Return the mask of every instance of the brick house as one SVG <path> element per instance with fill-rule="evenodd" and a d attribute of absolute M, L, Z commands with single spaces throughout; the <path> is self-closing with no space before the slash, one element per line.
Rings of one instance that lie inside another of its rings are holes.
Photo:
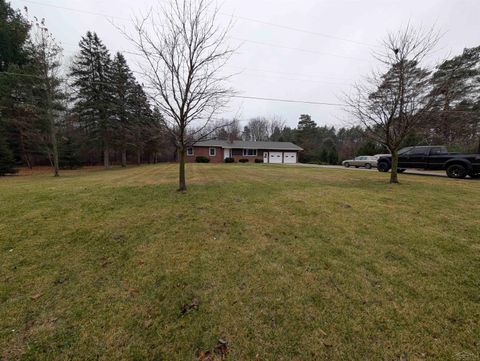
<path fill-rule="evenodd" d="M 290 142 L 246 141 L 207 140 L 195 143 L 192 147 L 187 148 L 186 157 L 186 162 L 196 162 L 196 157 L 201 156 L 209 158 L 211 163 L 220 163 L 224 162 L 226 158 L 233 158 L 237 163 L 241 159 L 248 159 L 249 162 L 253 162 L 257 159 L 267 163 L 285 164 L 297 163 L 299 158 L 298 153 L 302 148 Z"/>

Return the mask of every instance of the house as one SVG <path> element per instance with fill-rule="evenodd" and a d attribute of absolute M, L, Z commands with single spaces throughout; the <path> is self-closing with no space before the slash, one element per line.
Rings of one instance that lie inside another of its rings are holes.
<path fill-rule="evenodd" d="M 249 141 L 206 140 L 198 142 L 187 149 L 186 156 L 186 162 L 195 162 L 197 157 L 201 156 L 209 158 L 211 163 L 219 163 L 224 162 L 226 158 L 233 158 L 236 163 L 243 159 L 248 159 L 249 162 L 262 161 L 265 163 L 274 163 L 278 164 L 287 163 L 298 163 L 298 152 L 304 149 L 290 142 Z"/>

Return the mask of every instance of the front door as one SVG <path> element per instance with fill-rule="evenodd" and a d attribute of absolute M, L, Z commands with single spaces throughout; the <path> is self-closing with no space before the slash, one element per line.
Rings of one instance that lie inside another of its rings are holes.
<path fill-rule="evenodd" d="M 413 148 L 406 154 L 402 154 L 399 164 L 400 169 L 403 165 L 408 168 L 417 168 L 421 169 L 426 167 L 427 155 L 427 148 Z"/>
<path fill-rule="evenodd" d="M 269 162 L 268 153 L 269 152 L 264 151 L 263 155 L 263 159 L 264 163 L 268 163 Z"/>
<path fill-rule="evenodd" d="M 229 149 L 224 149 L 224 159 L 232 157 L 231 156 L 231 150 Z"/>

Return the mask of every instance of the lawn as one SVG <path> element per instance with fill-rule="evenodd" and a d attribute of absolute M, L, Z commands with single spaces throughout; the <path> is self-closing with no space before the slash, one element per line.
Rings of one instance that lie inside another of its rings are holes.
<path fill-rule="evenodd" d="M 177 168 L 172 163 L 123 169 L 68 171 L 59 179 L 43 174 L 0 178 L 0 360 L 186 360 L 207 359 L 206 351 L 226 360 L 480 360 L 480 181 L 401 175 L 402 185 L 388 185 L 388 174 L 361 171 L 262 165 L 188 165 L 189 190 L 186 194 L 175 193 Z"/>

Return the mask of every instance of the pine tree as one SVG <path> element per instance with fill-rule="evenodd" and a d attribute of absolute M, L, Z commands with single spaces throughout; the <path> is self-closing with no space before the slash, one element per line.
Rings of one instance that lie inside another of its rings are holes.
<path fill-rule="evenodd" d="M 4 0 L 0 0 L 0 72 L 4 72 L 8 70 L 11 65 L 17 65 L 21 66 L 29 62 L 29 54 L 25 50 L 24 45 L 28 40 L 30 25 L 26 19 L 19 12 L 11 8 L 10 4 Z"/>
<path fill-rule="evenodd" d="M 110 152 L 113 145 L 115 129 L 116 124 L 112 116 L 113 100 L 113 91 L 111 71 L 111 59 L 108 50 L 96 34 L 89 31 L 81 40 L 79 44 L 80 48 L 80 53 L 75 57 L 69 73 L 74 80 L 73 85 L 77 92 L 74 98 L 75 104 L 74 110 L 78 113 L 80 121 L 86 131 L 89 135 L 103 150 L 105 168 L 109 168 L 110 164 Z"/>
<path fill-rule="evenodd" d="M 38 87 L 38 80 L 36 70 L 33 64 L 33 50 L 29 38 L 29 34 L 31 26 L 28 20 L 18 11 L 14 10 L 4 0 L 0 0 L 0 115 L 3 120 L 2 129 L 9 142 L 10 148 L 14 153 L 14 158 L 21 159 L 30 167 L 32 166 L 31 154 L 37 151 L 39 133 L 36 127 L 37 116 L 34 105 Z"/>
<path fill-rule="evenodd" d="M 135 83 L 131 97 L 131 110 L 133 114 L 132 120 L 130 123 L 130 128 L 132 136 L 132 141 L 136 149 L 137 157 L 137 164 L 141 164 L 141 157 L 148 143 L 155 148 L 155 146 L 159 141 L 162 136 L 162 132 L 160 130 L 160 123 L 156 122 L 147 96 L 141 84 Z"/>
<path fill-rule="evenodd" d="M 113 90 L 114 94 L 113 99 L 113 118 L 115 119 L 116 129 L 115 139 L 121 151 L 122 158 L 121 163 L 122 167 L 126 167 L 127 161 L 127 147 L 133 136 L 135 123 L 138 123 L 140 116 L 134 97 L 137 90 L 137 85 L 125 58 L 121 53 L 117 53 L 113 61 L 111 71 Z"/>
<path fill-rule="evenodd" d="M 16 172 L 15 166 L 15 162 L 13 154 L 11 150 L 6 141 L 5 137 L 0 132 L 0 176 L 3 176 L 7 174 L 12 174 Z"/>
<path fill-rule="evenodd" d="M 474 113 L 475 107 L 475 98 L 479 98 L 480 88 L 480 84 L 479 80 L 480 74 L 480 46 L 474 48 L 464 49 L 463 53 L 445 61 L 438 66 L 432 77 L 432 90 L 431 94 L 435 102 L 434 115 L 426 126 L 430 134 L 432 129 L 437 139 L 448 145 L 459 145 L 463 142 L 463 148 L 468 148 L 468 145 L 475 143 L 477 139 L 475 134 L 478 127 L 478 116 Z"/>

